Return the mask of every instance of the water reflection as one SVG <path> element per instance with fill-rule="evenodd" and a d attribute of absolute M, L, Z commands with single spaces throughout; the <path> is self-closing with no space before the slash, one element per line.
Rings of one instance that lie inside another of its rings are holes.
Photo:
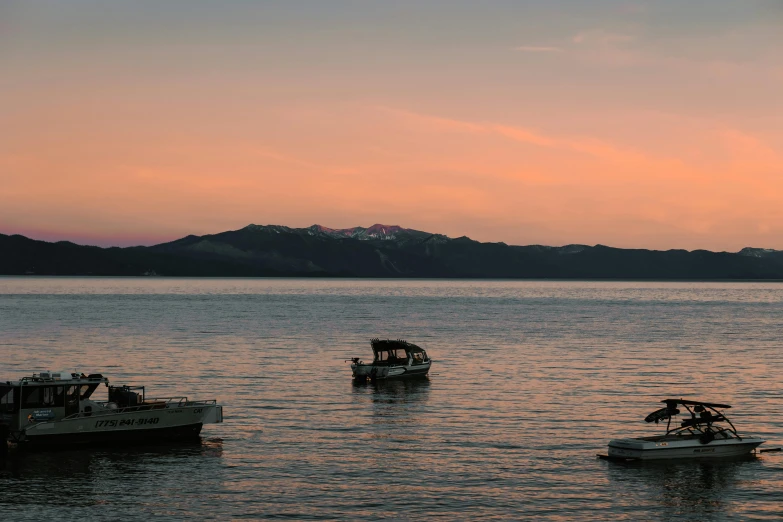
<path fill-rule="evenodd" d="M 661 462 L 607 462 L 610 482 L 620 491 L 639 491 L 651 496 L 648 500 L 661 507 L 660 513 L 664 519 L 676 517 L 705 517 L 711 514 L 721 513 L 725 514 L 732 502 L 730 498 L 741 482 L 743 474 L 756 474 L 763 464 L 754 454 L 714 460 L 701 460 Z"/>
<path fill-rule="evenodd" d="M 359 406 L 367 410 L 370 415 L 368 419 L 368 430 L 370 438 L 377 440 L 386 440 L 392 442 L 408 442 L 420 438 L 422 426 L 426 424 L 425 419 L 429 412 L 427 404 L 430 390 L 430 382 L 428 378 L 409 379 L 382 381 L 376 383 L 356 384 L 352 387 L 354 397 Z M 395 450 L 400 448 L 395 446 Z"/>
<path fill-rule="evenodd" d="M 387 380 L 382 380 L 375 383 L 369 382 L 364 383 L 353 381 L 353 392 L 357 394 L 370 394 L 374 403 L 400 403 L 419 402 L 427 400 L 430 384 L 429 378 Z"/>
<path fill-rule="evenodd" d="M 668 464 L 640 468 L 593 461 L 590 457 L 613 437 L 653 435 L 642 420 L 649 407 L 670 394 L 725 401 L 742 407 L 731 420 L 776 444 L 783 439 L 783 422 L 773 414 L 783 410 L 783 355 L 778 334 L 783 326 L 783 285 L 390 281 L 84 279 L 83 283 L 51 278 L 31 283 L 19 280 L 19 293 L 0 284 L 0 357 L 7 365 L 0 378 L 14 378 L 43 369 L 87 368 L 150 386 L 163 395 L 191 394 L 208 389 L 226 405 L 226 422 L 207 429 L 226 438 L 218 457 L 189 448 L 79 454 L 69 459 L 60 453 L 0 466 L 0 520 L 184 519 L 395 519 L 626 520 L 783 519 L 783 458 L 772 455 L 761 462 Z M 422 342 L 437 359 L 429 381 L 396 381 L 351 386 L 350 371 L 342 361 L 347 346 L 366 346 L 366 333 L 383 324 Z"/>
<path fill-rule="evenodd" d="M 6 506 L 40 505 L 86 506 L 104 503 L 107 497 L 118 495 L 141 495 L 153 492 L 159 487 L 169 487 L 172 480 L 180 480 L 180 484 L 199 483 L 203 480 L 213 480 L 221 475 L 223 448 L 223 440 L 216 438 L 183 444 L 179 444 L 94 450 L 79 449 L 35 452 L 22 451 L 12 448 L 5 459 L 0 460 L 0 503 Z"/>

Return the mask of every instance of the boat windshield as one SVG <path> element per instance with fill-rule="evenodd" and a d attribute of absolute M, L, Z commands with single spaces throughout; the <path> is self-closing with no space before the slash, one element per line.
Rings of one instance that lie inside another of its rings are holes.
<path fill-rule="evenodd" d="M 412 364 L 423 364 L 427 362 L 428 358 L 426 353 L 423 349 L 417 348 L 409 350 L 412 360 Z"/>
<path fill-rule="evenodd" d="M 79 392 L 81 400 L 85 400 L 89 398 L 97 388 L 100 383 L 92 383 L 90 384 L 84 384 L 80 386 Z"/>
<path fill-rule="evenodd" d="M 382 349 L 376 351 L 376 361 L 383 362 L 394 362 L 407 361 L 407 352 L 403 349 Z"/>
<path fill-rule="evenodd" d="M 58 407 L 63 407 L 65 401 L 64 390 L 64 386 L 25 386 L 22 390 L 21 404 L 23 408 L 35 408 Z"/>
<path fill-rule="evenodd" d="M 5 385 L 1 385 L 0 388 L 0 413 L 15 413 L 18 411 L 19 403 L 19 396 L 17 387 Z"/>

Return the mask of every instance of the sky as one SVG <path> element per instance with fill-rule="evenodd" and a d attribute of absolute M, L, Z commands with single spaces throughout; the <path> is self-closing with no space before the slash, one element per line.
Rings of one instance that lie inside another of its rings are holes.
<path fill-rule="evenodd" d="M 783 248 L 783 0 L 481 0 L 345 0 L 217 1 L 3 0 L 0 4 L 0 233 L 105 246 L 161 243 L 187 235 L 235 230 L 251 223 L 344 228 L 379 223 L 509 244 L 601 244 L 627 248 L 738 250 L 746 246 Z"/>

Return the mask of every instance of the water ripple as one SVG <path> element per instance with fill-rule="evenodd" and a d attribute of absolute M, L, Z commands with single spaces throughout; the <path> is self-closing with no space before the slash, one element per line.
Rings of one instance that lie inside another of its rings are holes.
<path fill-rule="evenodd" d="M 217 398 L 225 405 L 225 424 L 206 426 L 201 445 L 14 455 L 0 466 L 0 510 L 8 520 L 188 518 L 319 520 L 323 519 L 586 520 L 667 520 L 780 519 L 783 515 L 783 457 L 772 453 L 754 460 L 643 465 L 609 463 L 594 459 L 612 436 L 650 434 L 642 419 L 665 396 L 713 399 L 737 405 L 732 419 L 743 430 L 783 443 L 782 353 L 778 336 L 783 324 L 783 286 L 771 283 L 694 283 L 300 280 L 292 279 L 0 278 L 0 378 L 15 378 L 40 370 L 76 369 L 107 374 L 113 381 L 147 385 L 148 394 Z M 426 347 L 436 362 L 429 381 L 354 385 L 345 358 L 370 355 L 368 339 L 372 337 L 405 337 Z"/>

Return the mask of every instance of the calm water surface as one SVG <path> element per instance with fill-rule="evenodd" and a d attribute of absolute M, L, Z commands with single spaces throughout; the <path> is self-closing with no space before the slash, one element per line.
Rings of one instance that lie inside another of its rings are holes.
<path fill-rule="evenodd" d="M 50 368 L 104 373 L 115 383 L 144 384 L 151 396 L 187 395 L 191 398 L 218 398 L 224 405 L 225 423 L 205 426 L 201 445 L 27 454 L 13 453 L 0 467 L 0 511 L 2 520 L 195 518 L 248 519 L 387 519 L 675 520 L 777 520 L 783 517 L 783 453 L 724 463 L 696 462 L 662 465 L 626 465 L 596 460 L 611 437 L 656 433 L 643 419 L 666 396 L 728 402 L 739 430 L 764 436 L 772 447 L 783 443 L 783 284 L 424 281 L 112 278 L 0 278 L 0 375 L 5 381 Z M 346 358 L 371 356 L 370 337 L 406 338 L 426 348 L 435 361 L 429 381 L 353 386 Z"/>

